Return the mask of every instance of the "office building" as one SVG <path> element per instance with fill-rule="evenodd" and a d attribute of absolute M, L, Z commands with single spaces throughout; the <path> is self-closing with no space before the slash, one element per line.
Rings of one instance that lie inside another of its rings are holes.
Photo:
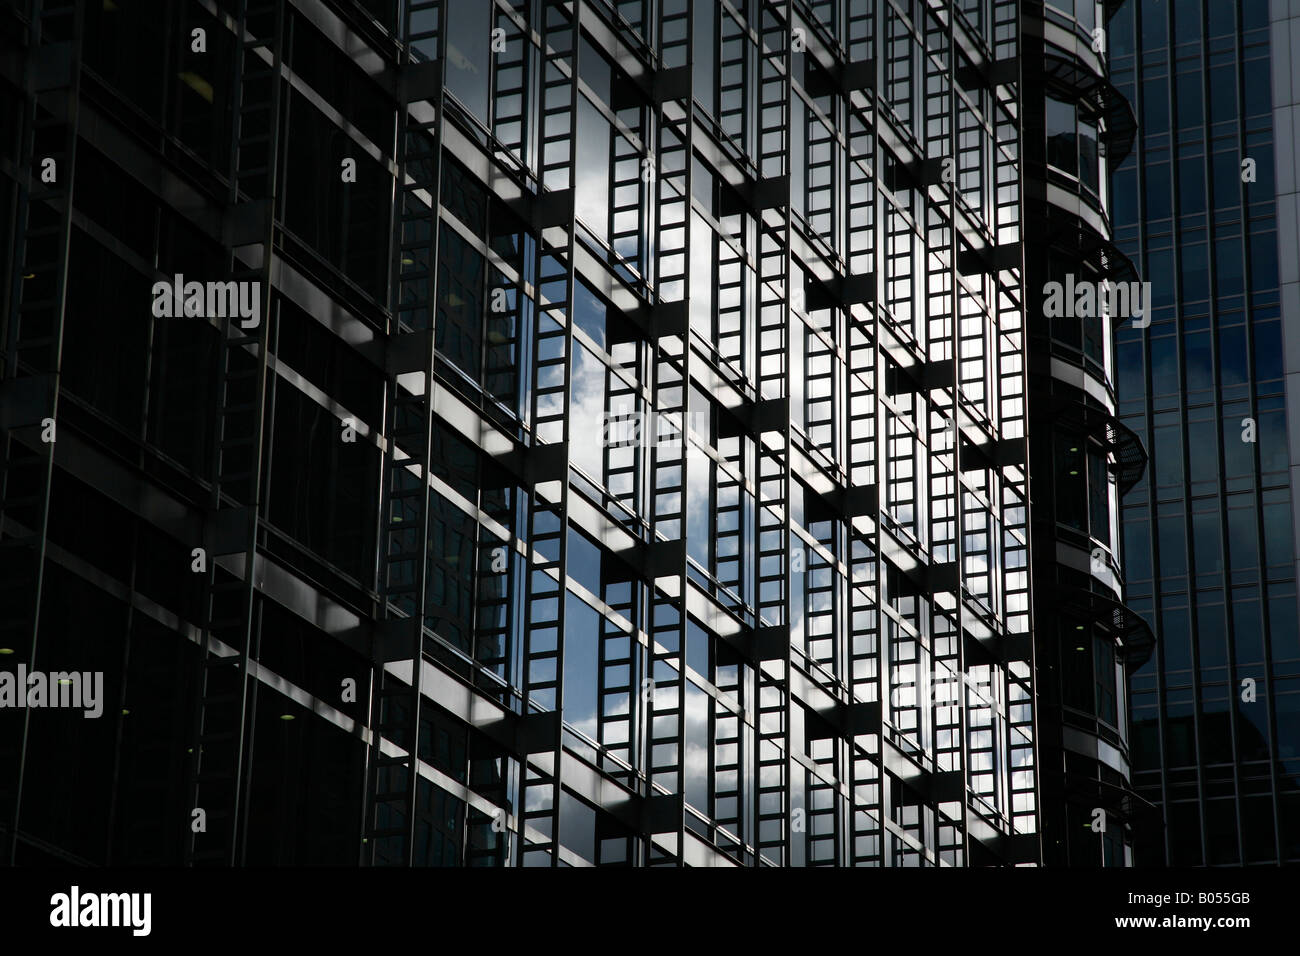
<path fill-rule="evenodd" d="M 1279 864 L 1300 861 L 1300 639 L 1296 606 L 1295 469 L 1299 456 L 1300 393 L 1295 375 L 1300 309 L 1296 224 L 1295 53 L 1300 28 L 1294 3 L 1247 0 L 1231 4 L 1196 0 L 1127 0 L 1110 21 L 1112 81 L 1134 105 L 1140 124 L 1134 150 L 1114 174 L 1115 240 L 1151 283 L 1153 306 L 1149 328 L 1121 327 L 1117 345 L 1119 416 L 1150 450 L 1150 469 L 1123 501 L 1124 550 L 1131 604 L 1150 622 L 1157 635 L 1157 653 L 1132 676 L 1133 782 L 1139 795 L 1159 807 L 1165 826 L 1146 830 L 1134 847 L 1138 866 Z"/>
<path fill-rule="evenodd" d="M 657 0 L 28 2 L 0 3 L 4 290 L 1 668 L 104 673 L 102 717 L 37 706 L 0 712 L 0 823 L 16 863 L 175 864 L 922 866 L 1127 862 L 1129 835 L 1120 672 L 1147 645 L 1123 608 L 1113 538 L 1101 534 L 1142 455 L 1093 388 L 1111 369 L 1106 326 L 1043 338 L 1040 285 L 1063 264 L 1092 279 L 1120 274 L 1105 228 L 1104 163 L 1123 154 L 1125 114 L 1094 55 L 1048 48 L 1080 33 L 1012 0 Z M 1044 516 L 1029 472 L 1074 434 L 1081 475 L 1057 482 Z M 1100 802 L 1110 826 L 1054 849 L 1045 839 L 1077 819 Z M 1100 544 L 1103 571 L 1075 566 Z M 1066 137 L 1056 125 L 1068 107 L 1079 125 Z"/>

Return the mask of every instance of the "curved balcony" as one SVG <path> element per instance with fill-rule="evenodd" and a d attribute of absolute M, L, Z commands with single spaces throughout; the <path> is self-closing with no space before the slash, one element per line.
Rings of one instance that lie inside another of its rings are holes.
<path fill-rule="evenodd" d="M 1122 93 L 1107 80 L 1079 61 L 1048 51 L 1045 56 L 1045 74 L 1049 90 L 1053 87 L 1065 92 L 1077 102 L 1088 104 L 1096 113 L 1105 119 L 1105 131 L 1102 138 L 1106 145 L 1108 162 L 1117 167 L 1130 153 L 1136 136 L 1137 121 L 1131 106 Z"/>
<path fill-rule="evenodd" d="M 1128 674 L 1133 673 L 1149 660 L 1154 650 L 1155 640 L 1152 630 L 1142 617 L 1122 603 L 1097 592 L 1075 587 L 1058 588 L 1057 598 L 1063 608 L 1105 627 L 1116 640 L 1118 653 Z"/>
<path fill-rule="evenodd" d="M 1139 282 L 1139 274 L 1131 259 L 1109 239 L 1077 217 L 1066 215 L 1053 214 L 1057 207 L 1049 207 L 1047 240 L 1053 249 L 1060 250 L 1068 259 L 1081 263 L 1097 274 L 1098 278 L 1109 279 L 1114 282 Z"/>
<path fill-rule="evenodd" d="M 1142 280 L 1132 260 L 1113 242 L 1097 231 L 1096 225 L 1049 202 L 1047 240 L 1054 256 L 1058 256 L 1076 266 L 1079 272 L 1098 282 L 1106 280 L 1118 287 L 1129 286 L 1131 298 L 1133 288 Z M 1109 320 L 1114 331 L 1135 317 L 1129 314 L 1111 315 Z M 1144 308 L 1149 311 L 1152 304 L 1148 302 Z"/>
<path fill-rule="evenodd" d="M 1132 822 L 1138 819 L 1160 815 L 1160 809 L 1127 786 L 1121 786 L 1077 773 L 1065 772 L 1065 785 L 1067 792 L 1074 796 L 1084 798 L 1084 807 L 1103 807 L 1109 816 L 1122 822 Z"/>
<path fill-rule="evenodd" d="M 1063 405 L 1075 402 L 1090 401 L 1106 414 L 1113 414 L 1117 401 L 1112 382 L 1113 375 L 1100 365 L 1100 360 L 1080 350 L 1077 343 L 1063 342 L 1052 336 L 1045 352 L 1042 345 L 1036 343 L 1035 352 L 1040 354 L 1031 371 L 1040 376 L 1045 387 L 1040 393 L 1039 402 L 1051 404 L 1044 407 L 1053 417 Z"/>
<path fill-rule="evenodd" d="M 1113 454 L 1117 461 L 1117 481 L 1121 498 L 1140 480 L 1146 469 L 1149 457 L 1138 435 L 1117 419 L 1112 419 L 1106 426 Z"/>
<path fill-rule="evenodd" d="M 1146 468 L 1149 457 L 1139 437 L 1106 409 L 1080 402 L 1062 402 L 1053 418 L 1072 424 L 1099 442 L 1109 453 L 1115 461 L 1115 469 L 1120 496 L 1126 494 L 1141 478 Z"/>

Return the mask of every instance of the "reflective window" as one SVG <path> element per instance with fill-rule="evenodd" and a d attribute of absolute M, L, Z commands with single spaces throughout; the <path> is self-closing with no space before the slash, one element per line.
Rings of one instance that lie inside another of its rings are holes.
<path fill-rule="evenodd" d="M 1101 195 L 1102 173 L 1099 149 L 1099 127 L 1097 121 L 1079 110 L 1075 104 L 1048 97 L 1045 108 L 1048 164 L 1054 169 L 1077 178 L 1086 191 L 1095 198 Z"/>
<path fill-rule="evenodd" d="M 1056 451 L 1055 458 L 1055 492 L 1057 504 L 1056 513 L 1057 521 L 1081 531 L 1087 532 L 1087 492 L 1086 455 L 1083 440 L 1072 436 L 1058 434 L 1055 438 Z"/>
<path fill-rule="evenodd" d="M 1076 124 L 1076 111 L 1075 106 L 1049 97 L 1046 101 L 1046 123 L 1048 150 L 1048 163 L 1062 171 L 1076 176 L 1078 170 L 1078 162 Z"/>
<path fill-rule="evenodd" d="M 1099 193 L 1100 185 L 1100 171 L 1098 147 L 1098 129 L 1096 124 L 1082 119 L 1079 124 L 1079 165 L 1081 182 L 1094 195 Z"/>
<path fill-rule="evenodd" d="M 1110 545 L 1110 485 L 1106 458 L 1098 448 L 1093 447 L 1089 449 L 1088 460 L 1089 507 L 1090 515 L 1090 533 L 1093 538 L 1105 544 Z"/>
<path fill-rule="evenodd" d="M 491 60 L 490 50 L 492 5 L 487 3 L 461 3 L 455 5 L 452 14 L 447 17 L 447 58 L 446 81 L 448 88 L 480 122 L 486 125 L 488 121 L 488 84 Z"/>
<path fill-rule="evenodd" d="M 1117 702 L 1118 686 L 1114 643 L 1109 638 L 1098 636 L 1093 640 L 1093 651 L 1096 715 L 1103 721 L 1113 726 L 1117 724 L 1118 715 Z"/>

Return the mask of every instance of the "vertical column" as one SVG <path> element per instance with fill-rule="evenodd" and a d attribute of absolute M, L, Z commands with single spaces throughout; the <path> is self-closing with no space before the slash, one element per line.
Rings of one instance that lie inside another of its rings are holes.
<path fill-rule="evenodd" d="M 880 865 L 881 856 L 880 785 L 878 758 L 881 689 L 878 606 L 875 600 L 879 558 L 870 536 L 874 523 L 879 472 L 877 468 L 877 342 L 872 311 L 874 307 L 876 231 L 876 192 L 872 173 L 876 162 L 869 76 L 874 54 L 874 4 L 865 4 L 848 10 L 846 74 L 857 75 L 857 83 L 846 84 L 847 156 L 846 207 L 846 285 L 842 297 L 846 306 L 848 374 L 847 399 L 847 472 L 854 503 L 848 529 L 849 606 L 848 611 L 848 681 L 852 708 L 860 713 L 873 708 L 877 719 L 848 727 L 847 773 L 850 789 L 848 862 L 854 866 Z M 869 87 L 864 92 L 855 87 L 863 83 Z"/>
<path fill-rule="evenodd" d="M 508 166 L 528 166 L 528 142 L 530 107 L 528 93 L 530 40 L 525 19 L 522 26 L 517 16 L 494 4 L 493 35 L 490 47 L 493 64 L 490 77 L 492 100 L 492 130 L 497 142 L 509 156 L 504 156 L 497 150 L 496 157 Z"/>
<path fill-rule="evenodd" d="M 0 646 L 20 652 L 30 668 L 36 666 L 56 428 L 70 242 L 84 10 L 81 5 L 49 9 L 39 0 L 31 3 L 22 136 L 20 156 L 29 178 L 20 183 L 15 224 L 18 235 L 9 269 L 12 283 L 0 372 L 0 422 L 4 452 L 0 482 Z M 7 856 L 14 863 L 21 807 L 30 711 L 25 711 L 9 844 Z M 66 42 L 45 42 L 45 34 L 70 36 Z"/>
<path fill-rule="evenodd" d="M 945 22 L 927 19 L 925 38 L 924 156 L 926 160 L 922 196 L 925 219 L 921 248 L 926 261 L 915 269 L 926 278 L 922 298 L 929 321 L 925 331 L 926 355 L 936 387 L 929 392 L 928 412 L 917 411 L 918 428 L 925 442 L 929 475 L 928 488 L 920 493 L 929 501 L 929 549 L 936 583 L 928 600 L 923 596 L 923 624 L 930 631 L 930 666 L 919 676 L 924 720 L 930 725 L 924 739 L 933 746 L 937 772 L 952 775 L 963 784 L 952 788 L 937 808 L 937 852 L 947 862 L 966 862 L 968 825 L 965 794 L 966 678 L 965 641 L 960 623 L 966 613 L 962 599 L 966 568 L 963 544 L 966 520 L 987 520 L 979 503 L 966 498 L 961 482 L 960 339 L 963 320 L 962 303 L 971 301 L 963 290 L 959 258 L 960 240 L 956 217 L 956 199 L 963 168 L 959 155 L 958 94 L 952 75 L 957 59 L 951 16 Z"/>
<path fill-rule="evenodd" d="M 784 635 L 780 655 L 760 662 L 757 671 L 757 819 L 759 852 L 777 865 L 786 865 L 789 851 L 790 708 L 789 575 L 790 416 L 788 356 L 792 318 L 788 305 L 790 214 L 789 193 L 791 20 L 789 0 L 763 0 L 759 14 L 759 201 L 758 220 L 758 390 L 764 411 L 758 443 L 759 524 L 758 531 L 758 610 L 761 624 L 777 629 Z"/>
<path fill-rule="evenodd" d="M 229 199 L 239 219 L 253 229 L 257 244 L 250 248 L 251 263 L 231 255 L 232 277 L 238 285 L 256 288 L 260 318 L 254 326 L 234 315 L 223 318 L 218 358 L 217 413 L 212 461 L 212 489 L 205 540 L 207 552 L 203 627 L 191 767 L 192 814 L 185 850 L 187 864 L 234 865 L 241 855 L 241 808 L 248 784 L 245 769 L 249 761 L 249 730 L 256 692 L 247 675 L 256 625 L 254 576 L 261 491 L 264 422 L 267 384 L 267 344 L 272 302 L 271 285 L 275 221 L 279 197 L 284 11 L 283 4 L 242 0 L 238 18 L 239 102 L 233 128 L 233 175 Z"/>
<path fill-rule="evenodd" d="M 413 865 L 430 829 L 427 822 L 420 824 L 418 754 L 429 539 L 428 512 L 435 329 L 441 146 L 441 91 L 445 66 L 442 46 L 446 31 L 446 12 L 440 0 L 408 4 L 404 25 L 397 158 L 397 208 L 392 286 L 395 291 L 388 344 L 379 589 L 384 597 L 383 618 L 375 648 L 376 672 L 370 726 L 375 730 L 370 753 L 370 797 L 362 859 L 372 865 Z M 415 32 L 416 23 L 432 25 L 427 32 Z"/>
<path fill-rule="evenodd" d="M 1031 573 L 1028 478 L 1025 464 L 1006 464 L 995 471 L 993 492 L 1001 523 L 1006 653 L 1011 814 L 1015 834 L 1036 834 L 1040 831 L 1035 651 L 1032 636 Z M 994 385 L 997 390 L 997 415 L 1000 438 L 1019 448 L 1018 461 L 1027 463 L 1026 346 L 1023 235 L 1023 198 L 1020 186 L 1021 164 L 1021 86 L 1013 72 L 1009 79 L 996 85 L 990 100 L 994 118 L 993 222 L 995 244 L 1017 254 L 998 263 L 995 309 L 997 368 Z M 1011 0 L 996 0 L 993 11 L 996 62 L 1014 65 L 1020 53 L 1019 5 Z"/>
<path fill-rule="evenodd" d="M 653 128 L 655 191 L 650 227 L 653 238 L 654 320 L 656 332 L 652 355 L 654 440 L 651 445 L 651 525 L 654 574 L 649 612 L 650 639 L 647 708 L 647 771 L 652 791 L 661 788 L 671 794 L 684 794 L 685 726 L 686 550 L 690 518 L 688 473 L 689 333 L 686 305 L 690 279 L 689 249 L 691 142 L 691 90 L 688 82 L 692 53 L 692 0 L 666 0 L 661 4 L 658 35 L 659 67 Z M 680 862 L 684 821 L 678 818 L 672 832 L 659 834 L 650 861 Z"/>
<path fill-rule="evenodd" d="M 528 497 L 523 685 L 526 713 L 552 712 L 558 717 L 563 707 L 566 554 L 573 303 L 574 205 L 578 95 L 578 7 L 564 0 L 544 0 L 542 11 L 541 115 L 539 169 L 542 192 L 538 194 L 539 234 L 536 249 L 537 308 L 535 333 L 532 340 L 531 456 L 535 478 Z M 522 834 L 518 862 L 525 866 L 557 866 L 559 861 L 559 817 L 562 734 L 560 719 L 553 720 L 524 762 L 521 807 Z"/>

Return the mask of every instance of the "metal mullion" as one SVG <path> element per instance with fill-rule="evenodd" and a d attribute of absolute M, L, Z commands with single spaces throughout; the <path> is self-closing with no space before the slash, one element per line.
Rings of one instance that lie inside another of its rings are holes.
<path fill-rule="evenodd" d="M 384 420 L 387 431 L 383 460 L 379 540 L 385 544 L 378 556 L 383 617 L 393 620 L 390 602 L 394 562 L 388 542 L 393 532 L 394 476 L 418 467 L 418 495 L 403 487 L 396 497 L 414 502 L 417 518 L 413 579 L 409 586 L 404 580 L 401 594 L 411 587 L 409 601 L 414 604 L 410 619 L 411 680 L 408 690 L 393 689 L 382 656 L 371 676 L 370 718 L 373 731 L 373 750 L 368 749 L 366 767 L 368 786 L 364 832 L 371 838 L 377 833 L 376 814 L 379 805 L 391 803 L 394 791 L 387 789 L 385 767 L 405 763 L 406 815 L 399 853 L 405 866 L 413 865 L 418 816 L 420 719 L 422 710 L 423 647 L 427 597 L 430 480 L 437 302 L 437 281 L 440 211 L 443 106 L 439 82 L 432 124 L 412 118 L 413 101 L 400 94 L 394 163 L 396 170 L 392 195 L 396 212 L 390 233 L 391 272 L 389 286 L 390 344 L 405 335 L 427 334 L 423 364 L 424 395 L 404 397 L 398 374 L 389 373 Z M 428 316 L 427 329 L 402 332 L 402 273 L 401 252 L 410 245 L 405 231 L 420 218 L 409 213 L 407 199 L 417 189 L 430 194 L 427 274 L 425 278 Z M 406 758 L 386 758 L 382 751 L 385 699 L 408 696 Z M 419 458 L 398 458 L 397 436 L 405 408 L 418 405 L 423 435 Z M 419 162 L 432 168 L 433 182 L 407 185 L 408 150 L 418 149 Z M 411 69 L 410 9 L 402 26 L 404 46 L 398 70 Z M 437 34 L 440 50 L 446 39 L 446 7 L 439 3 Z M 375 844 L 362 851 L 365 862 L 374 863 Z M 445 56 L 437 57 L 439 77 L 445 81 Z M 430 134 L 434 149 L 426 156 L 427 145 L 420 133 Z M 412 560 L 405 546 L 400 556 L 401 564 Z"/>
<path fill-rule="evenodd" d="M 265 219 L 260 237 L 263 251 L 262 264 L 255 270 L 242 270 L 232 248 L 229 260 L 233 274 L 258 274 L 262 319 L 256 334 L 258 350 L 254 389 L 253 432 L 250 440 L 251 460 L 248 482 L 243 555 L 243 578 L 238 584 L 241 638 L 237 647 L 238 690 L 228 848 L 223 849 L 227 866 L 236 864 L 248 833 L 239 816 L 251 789 L 251 724 L 256 711 L 257 686 L 250 687 L 248 675 L 253 656 L 256 599 L 255 571 L 262 487 L 268 377 L 267 349 L 273 301 L 271 275 L 281 157 L 280 149 L 283 91 L 279 70 L 283 56 L 284 8 L 276 7 L 272 41 Z M 203 765 L 202 742 L 208 733 L 210 673 L 217 665 L 209 652 L 214 640 L 213 625 L 219 569 L 213 554 L 205 579 L 203 637 L 199 654 L 199 696 L 196 702 L 196 735 L 191 767 L 191 792 L 198 806 L 205 784 L 200 780 Z M 213 474 L 209 514 L 223 510 L 225 459 L 223 447 L 229 440 L 225 410 L 232 400 L 229 387 L 234 349 L 231 340 L 246 337 L 234 328 L 236 318 L 228 316 L 220 328 L 219 357 L 221 382 L 214 441 Z M 249 0 L 244 0 L 239 15 L 237 74 L 240 92 L 239 119 L 247 107 L 247 79 L 250 51 L 246 37 Z M 243 122 L 232 123 L 232 175 L 227 201 L 239 203 L 239 165 Z M 186 859 L 192 866 L 198 849 L 197 832 L 186 835 Z"/>
<path fill-rule="evenodd" d="M 780 865 L 789 865 L 792 851 L 790 812 L 790 786 L 794 772 L 791 738 L 791 716 L 793 701 L 791 690 L 792 640 L 788 630 L 791 622 L 793 586 L 790 559 L 791 520 L 790 511 L 792 460 L 792 430 L 788 413 L 780 429 L 782 448 L 780 458 L 773 456 L 781 471 L 779 481 L 781 490 L 779 536 L 782 565 L 781 627 L 787 630 L 780 659 L 781 677 L 773 682 L 781 698 L 781 817 Z M 793 147 L 790 134 L 792 119 L 790 105 L 791 79 L 790 31 L 793 25 L 790 0 L 765 0 L 765 5 L 774 9 L 779 7 L 785 29 L 781 49 L 770 56 L 760 53 L 772 61 L 779 59 L 780 104 L 777 108 L 781 115 L 783 150 L 778 158 L 786 181 L 792 188 L 789 154 Z M 780 265 L 782 354 L 788 356 L 790 347 L 790 281 L 792 217 L 792 205 L 788 196 L 781 212 L 781 234 L 776 237 L 781 247 L 778 257 Z M 782 359 L 782 393 L 788 397 L 790 384 L 790 362 Z M 770 156 L 760 154 L 762 161 Z"/>
<path fill-rule="evenodd" d="M 62 119 L 65 129 L 62 209 L 60 213 L 60 234 L 52 308 L 53 342 L 47 345 L 50 371 L 53 381 L 49 418 L 57 422 L 71 230 L 83 39 L 84 9 L 79 3 L 74 9 L 69 73 L 66 89 L 67 116 Z M 20 156 L 26 162 L 24 179 L 19 181 L 14 218 L 20 229 L 12 249 L 13 264 L 9 335 L 8 375 L 0 368 L 0 376 L 16 380 L 20 377 L 24 260 L 29 248 L 25 238 L 30 228 L 32 196 L 31 170 L 34 162 L 40 97 L 36 87 L 41 46 L 42 0 L 32 0 L 31 24 L 25 74 L 27 98 Z M 43 473 L 39 520 L 32 531 L 35 551 L 34 587 L 32 592 L 28 660 L 34 664 L 39 640 L 40 609 L 44 593 L 44 575 L 54 462 L 53 447 L 42 442 L 45 461 L 39 465 Z M 24 710 L 8 853 L 11 865 L 16 862 L 32 712 Z M 17 442 L 11 431 L 5 435 L 5 460 L 12 468 L 12 446 Z M 3 514 L 4 498 L 0 498 L 0 518 Z M 9 469 L 4 470 L 6 490 Z"/>
<path fill-rule="evenodd" d="M 567 204 L 563 258 L 564 280 L 563 325 L 558 335 L 563 337 L 563 385 L 559 395 L 564 412 L 560 419 L 560 447 L 565 450 L 563 474 L 559 477 L 559 501 L 544 508 L 555 512 L 558 523 L 556 538 L 555 623 L 555 651 L 545 653 L 555 659 L 554 687 L 555 735 L 551 742 L 551 768 L 549 774 L 539 768 L 534 771 L 545 779 L 528 783 L 528 755 L 522 759 L 520 789 L 525 796 L 530 787 L 551 789 L 550 833 L 545 846 L 551 868 L 559 867 L 561 780 L 563 745 L 563 688 L 568 520 L 567 503 L 569 485 L 567 451 L 569 446 L 575 285 L 574 246 L 576 203 Z M 576 195 L 578 78 L 579 2 L 570 15 L 559 2 L 545 0 L 542 6 L 540 76 L 540 135 L 537 140 L 541 189 L 546 190 L 547 154 L 546 93 L 550 85 L 548 71 L 553 68 L 564 74 L 557 65 L 567 57 L 551 53 L 549 11 L 560 8 L 568 22 L 566 29 L 570 32 L 569 65 L 566 80 L 569 95 L 567 136 L 568 140 L 565 193 Z M 536 246 L 537 328 L 532 339 L 531 425 L 535 439 L 542 429 L 538 421 L 541 405 L 538 389 L 542 344 L 541 331 L 547 321 L 555 322 L 556 304 L 542 305 L 542 290 L 557 280 L 543 278 L 543 265 L 548 258 L 557 259 L 556 247 L 549 247 L 545 235 L 548 227 L 540 228 Z M 530 707 L 533 612 L 535 575 L 544 572 L 534 566 L 535 544 L 533 530 L 543 495 L 535 485 L 529 494 L 528 535 L 525 563 L 524 686 L 526 715 Z M 515 859 L 522 866 L 528 847 L 522 824 Z M 552 331 L 547 340 L 558 336 Z"/>
<path fill-rule="evenodd" d="M 423 187 L 431 193 L 428 277 L 429 313 L 424 367 L 423 456 L 420 466 L 419 526 L 415 581 L 414 642 L 410 691 L 412 702 L 410 710 L 409 766 L 406 783 L 408 807 L 404 853 L 406 865 L 413 865 L 419 806 L 419 743 L 424 662 L 424 631 L 427 608 L 429 561 L 429 500 L 432 490 L 429 479 L 432 460 L 433 403 L 436 360 L 437 283 L 441 225 L 442 158 L 444 146 L 445 105 L 443 95 L 446 77 L 448 21 L 447 3 L 439 3 L 438 10 L 439 80 L 433 132 L 434 153 L 429 159 L 435 181 Z M 409 105 L 404 99 L 402 121 L 409 124 Z M 405 66 L 410 67 L 410 46 L 405 49 Z M 405 170 L 403 165 L 399 186 L 405 183 Z"/>
<path fill-rule="evenodd" d="M 947 236 L 950 250 L 947 272 L 950 318 L 949 345 L 954 371 L 952 390 L 951 475 L 953 485 L 949 515 L 953 526 L 953 546 L 957 571 L 956 604 L 954 612 L 956 656 L 959 702 L 956 727 L 962 786 L 959 841 L 961 862 L 969 866 L 971 817 L 969 794 L 971 769 L 970 724 L 968 717 L 967 658 L 965 644 L 964 624 L 969 615 L 964 597 L 965 565 L 965 513 L 962 484 L 960 427 L 961 417 L 961 313 L 960 300 L 961 278 L 957 257 L 960 241 L 957 219 L 957 202 L 961 177 L 959 110 L 956 102 L 959 88 L 954 75 L 949 75 L 946 113 L 948 144 L 955 169 L 954 180 L 946 191 Z M 951 16 L 945 30 L 949 67 L 955 73 L 958 60 Z M 933 507 L 928 511 L 933 521 Z M 932 484 L 926 494 L 932 493 Z"/>
<path fill-rule="evenodd" d="M 284 36 L 287 16 L 283 4 L 276 7 L 272 86 L 268 172 L 268 210 L 263 240 L 262 283 L 262 321 L 259 327 L 258 366 L 256 394 L 256 421 L 250 489 L 251 496 L 244 570 L 244 638 L 241 650 L 240 671 L 241 692 L 239 746 L 236 762 L 236 788 L 231 831 L 231 860 L 237 861 L 236 847 L 242 847 L 247 839 L 247 826 L 241 826 L 240 813 L 251 792 L 252 726 L 255 720 L 259 685 L 248 678 L 257 624 L 254 620 L 256 605 L 255 569 L 262 498 L 268 378 L 268 348 L 274 299 L 271 282 L 275 231 L 285 155 L 280 148 L 282 137 L 281 122 L 287 118 L 288 105 L 281 73 L 284 60 Z"/>

